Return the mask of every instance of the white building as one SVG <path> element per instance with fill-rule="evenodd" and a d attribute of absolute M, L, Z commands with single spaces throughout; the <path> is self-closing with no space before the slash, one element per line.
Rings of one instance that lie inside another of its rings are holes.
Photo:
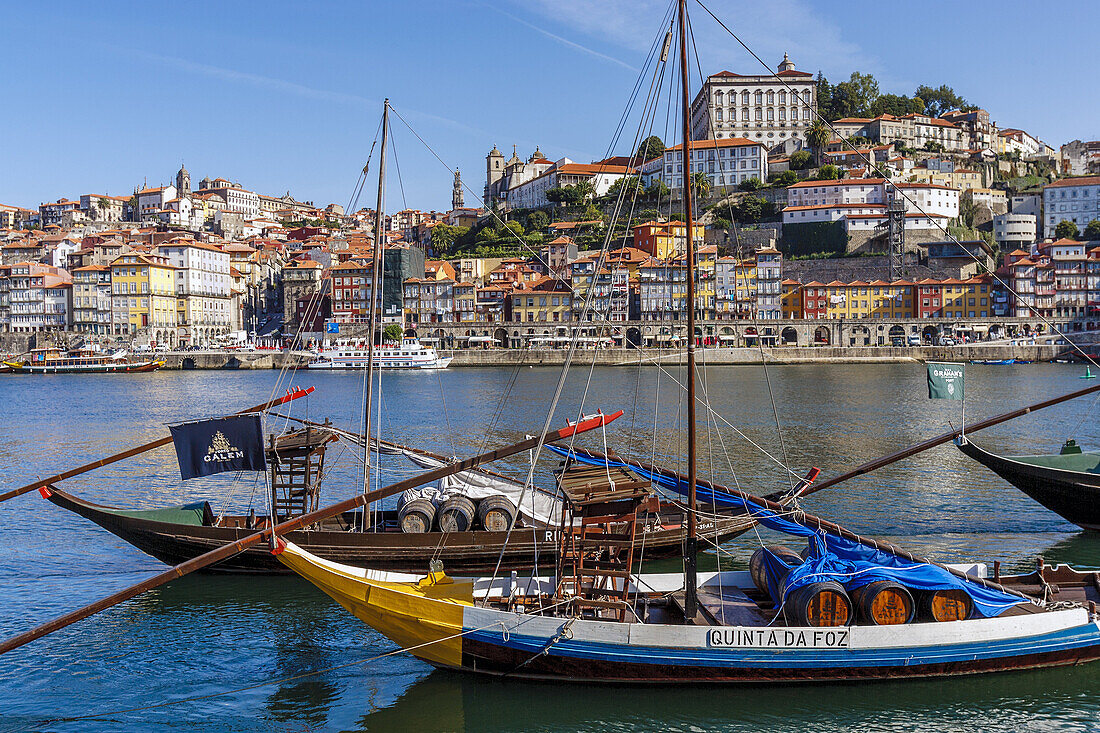
<path fill-rule="evenodd" d="M 48 330 L 65 330 L 70 322 L 72 284 L 67 272 L 58 268 L 36 263 L 20 262 L 8 266 L 3 291 L 4 295 L 6 323 L 0 323 L 0 328 L 6 327 L 13 332 L 32 332 Z"/>
<path fill-rule="evenodd" d="M 535 208 L 544 207 L 552 203 L 546 196 L 546 192 L 550 189 L 576 185 L 584 180 L 592 183 L 594 196 L 603 196 L 617 180 L 628 174 L 635 174 L 635 169 L 625 166 L 600 162 L 588 164 L 575 163 L 565 157 L 555 163 L 539 175 L 512 188 L 508 189 L 504 196 L 509 208 Z"/>
<path fill-rule="evenodd" d="M 804 140 L 806 130 L 813 124 L 817 109 L 816 82 L 811 73 L 796 70 L 786 53 L 775 74 L 742 75 L 725 70 L 708 77 L 691 105 L 691 135 L 696 140 L 712 139 L 745 138 L 759 142 L 770 148 L 789 139 Z"/>
<path fill-rule="evenodd" d="M 135 194 L 137 201 L 137 209 L 135 213 L 138 221 L 144 221 L 160 222 L 160 212 L 165 209 L 168 201 L 177 198 L 177 188 L 173 185 L 143 189 Z"/>
<path fill-rule="evenodd" d="M 959 216 L 960 190 L 951 187 L 937 184 L 925 183 L 897 183 L 887 185 L 887 193 L 892 196 L 904 198 L 910 213 L 931 215 L 949 218 L 955 218 Z"/>
<path fill-rule="evenodd" d="M 993 151 L 1002 154 L 1011 154 L 1015 153 L 1024 158 L 1039 156 L 1046 147 L 1041 141 L 1022 130 L 1009 128 L 999 132 L 997 139 L 997 148 Z"/>
<path fill-rule="evenodd" d="M 743 138 L 727 138 L 729 139 L 704 140 L 692 145 L 692 173 L 705 173 L 710 181 L 712 190 L 717 191 L 734 186 L 750 178 L 756 178 L 763 182 L 767 177 L 767 149 L 764 144 Z M 682 145 L 676 145 L 665 150 L 663 169 L 660 175 L 662 181 L 675 191 L 682 189 L 683 182 Z"/>
<path fill-rule="evenodd" d="M 232 320 L 231 301 L 232 279 L 230 273 L 230 254 L 214 246 L 188 239 L 175 239 L 158 247 L 157 253 L 167 258 L 168 263 L 176 267 L 176 286 L 178 302 L 178 317 L 177 339 L 179 343 L 197 345 L 209 344 L 215 336 L 229 332 Z"/>
<path fill-rule="evenodd" d="M 1069 178 L 1056 181 L 1043 187 L 1044 213 L 1044 237 L 1054 237 L 1057 225 L 1062 221 L 1073 221 L 1081 231 L 1092 221 L 1100 219 L 1100 176 L 1085 176 L 1087 177 Z"/>
<path fill-rule="evenodd" d="M 994 239 L 1002 250 L 1008 251 L 1016 249 L 1030 251 L 1030 245 L 1036 241 L 1037 233 L 1037 217 L 1032 214 L 1009 213 L 993 216 Z"/>
<path fill-rule="evenodd" d="M 96 221 L 122 221 L 125 203 L 129 199 L 122 197 L 110 196 L 103 194 L 83 194 L 79 200 L 79 206 L 84 215 L 85 219 Z"/>
<path fill-rule="evenodd" d="M 846 206 L 857 204 L 875 204 L 886 206 L 886 180 L 881 178 L 868 178 L 866 179 L 847 179 L 827 181 L 803 181 L 793 184 L 787 188 L 788 196 L 788 207 Z"/>

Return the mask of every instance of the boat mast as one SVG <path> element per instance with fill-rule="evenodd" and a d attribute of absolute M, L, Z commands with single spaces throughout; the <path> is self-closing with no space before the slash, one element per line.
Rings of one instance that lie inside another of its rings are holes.
<path fill-rule="evenodd" d="M 382 265 L 383 233 L 384 182 L 388 136 L 388 115 L 389 105 L 387 97 L 384 102 L 376 207 L 374 226 L 374 245 L 372 257 L 372 271 L 368 325 L 367 381 L 365 390 L 364 419 L 364 475 L 363 494 L 370 492 L 370 474 L 371 464 L 370 447 L 371 425 L 371 409 L 373 398 L 373 384 L 375 340 L 375 330 L 378 322 L 380 270 Z"/>
<path fill-rule="evenodd" d="M 697 551 L 696 490 L 697 486 L 695 364 L 695 252 L 693 233 L 692 158 L 691 154 L 689 82 L 688 64 L 686 48 L 687 35 L 686 26 L 687 15 L 686 0 L 678 0 L 678 15 L 682 97 L 682 168 L 683 196 L 686 230 L 686 291 L 688 340 L 687 345 L 687 363 L 688 481 L 688 525 L 684 548 L 685 580 L 685 598 L 684 611 L 689 622 L 694 619 L 698 609 L 696 559 Z"/>

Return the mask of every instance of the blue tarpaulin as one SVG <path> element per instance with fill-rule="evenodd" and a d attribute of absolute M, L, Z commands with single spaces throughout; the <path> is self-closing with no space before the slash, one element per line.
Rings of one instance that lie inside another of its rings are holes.
<path fill-rule="evenodd" d="M 1024 600 L 1016 596 L 962 579 L 937 566 L 909 561 L 891 553 L 829 533 L 802 525 L 738 495 L 697 486 L 697 501 L 747 513 L 766 527 L 787 534 L 807 538 L 812 548 L 808 558 L 800 565 L 792 566 L 773 556 L 768 559 L 772 563 L 782 563 L 791 569 L 783 588 L 769 589 L 775 600 L 780 603 L 793 591 L 807 584 L 833 580 L 852 590 L 875 581 L 886 580 L 896 582 L 914 590 L 935 590 L 962 589 L 973 598 L 976 614 L 985 617 L 995 616 Z M 674 477 L 657 474 L 612 458 L 606 461 L 606 466 L 626 468 L 644 478 L 684 496 L 688 494 L 687 483 Z M 546 447 L 558 454 L 588 465 L 604 466 L 605 460 L 571 452 L 551 445 Z"/>

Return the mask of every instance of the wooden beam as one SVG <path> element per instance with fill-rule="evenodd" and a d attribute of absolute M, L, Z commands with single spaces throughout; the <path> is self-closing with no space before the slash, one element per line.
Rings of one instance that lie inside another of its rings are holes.
<path fill-rule="evenodd" d="M 163 446 L 172 442 L 171 436 L 166 436 L 121 452 L 34 482 L 0 494 L 0 503 L 27 493 L 126 459 Z M 282 405 L 312 393 L 315 387 L 304 389 L 296 389 L 279 398 L 239 411 L 235 415 L 266 411 L 272 407 Z"/>
<path fill-rule="evenodd" d="M 544 441 L 537 435 L 511 445 L 474 456 L 409 478 L 367 493 L 358 495 L 321 509 L 297 517 L 191 559 L 142 582 L 124 589 L 91 604 L 54 619 L 0 643 L 0 655 L 54 632 L 151 589 L 228 558 L 275 535 L 283 534 L 432 481 L 534 448 Z M 595 429 L 620 417 L 624 413 L 620 410 L 609 415 L 600 414 L 547 434 L 545 442 L 556 442 Z"/>

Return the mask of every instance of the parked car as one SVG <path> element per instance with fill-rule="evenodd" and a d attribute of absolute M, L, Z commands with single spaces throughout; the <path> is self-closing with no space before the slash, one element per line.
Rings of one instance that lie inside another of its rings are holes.
<path fill-rule="evenodd" d="M 939 346 L 953 346 L 957 345 L 957 341 L 953 337 L 947 336 L 941 336 L 939 340 Z"/>
<path fill-rule="evenodd" d="M 892 347 L 903 347 L 906 345 L 904 337 L 897 336 L 892 338 L 891 343 Z"/>
<path fill-rule="evenodd" d="M 922 346 L 922 340 L 920 336 L 914 335 L 910 335 L 908 338 L 908 346 Z"/>

